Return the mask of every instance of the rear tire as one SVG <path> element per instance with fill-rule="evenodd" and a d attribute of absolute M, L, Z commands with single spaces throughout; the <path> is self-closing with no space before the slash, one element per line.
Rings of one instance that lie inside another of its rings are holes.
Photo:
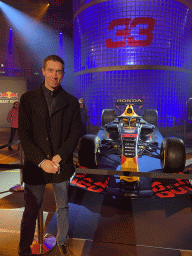
<path fill-rule="evenodd" d="M 80 143 L 79 144 L 78 154 L 79 162 L 80 166 L 83 166 L 89 168 L 96 168 L 98 164 L 99 157 L 99 153 L 100 139 L 98 136 L 94 135 L 84 135 L 81 139 Z"/>
<path fill-rule="evenodd" d="M 104 109 L 102 112 L 102 125 L 104 128 L 105 124 L 106 124 L 110 123 L 116 119 L 115 112 L 115 110 L 113 109 Z"/>
<path fill-rule="evenodd" d="M 161 155 L 161 164 L 162 168 L 165 173 L 176 173 L 184 170 L 185 166 L 186 158 L 186 154 L 184 142 L 181 139 L 177 138 L 170 137 L 168 138 L 164 138 L 161 144 L 160 157 Z"/>
<path fill-rule="evenodd" d="M 158 121 L 158 113 L 156 109 L 145 109 L 143 113 L 143 116 L 142 116 L 145 121 L 150 124 L 155 125 L 153 126 L 157 127 Z"/>

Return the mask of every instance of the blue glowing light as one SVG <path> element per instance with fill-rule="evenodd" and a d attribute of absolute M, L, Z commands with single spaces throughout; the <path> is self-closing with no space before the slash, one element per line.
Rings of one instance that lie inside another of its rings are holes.
<path fill-rule="evenodd" d="M 9 33 L 8 46 L 8 54 L 13 54 L 13 38 L 12 29 L 10 29 Z"/>
<path fill-rule="evenodd" d="M 9 30 L 9 36 L 7 44 L 7 50 L 5 60 L 7 71 L 7 75 L 10 76 L 14 76 L 14 72 L 15 64 L 14 58 L 13 41 L 13 31 L 11 27 Z"/>
<path fill-rule="evenodd" d="M 185 119 L 187 115 L 186 101 L 188 98 L 188 91 L 190 79 L 191 51 L 191 47 L 192 35 L 191 31 L 192 23 L 192 11 L 184 4 L 174 0 L 128 0 L 120 1 L 116 0 L 106 1 L 102 1 L 97 4 L 86 6 L 90 0 L 85 1 L 84 7 L 81 0 L 76 0 L 74 4 L 74 10 L 77 6 L 81 6 L 83 11 L 77 12 L 74 19 L 74 70 L 75 74 L 74 83 L 75 96 L 78 98 L 83 97 L 88 108 L 91 125 L 101 126 L 101 114 L 103 109 L 115 108 L 115 99 L 126 98 L 142 98 L 144 103 L 144 108 L 157 109 L 159 113 L 159 125 L 166 126 L 166 120 L 168 116 L 173 116 L 181 119 Z M 141 44 L 146 42 L 146 46 Z"/>
<path fill-rule="evenodd" d="M 59 56 L 62 58 L 64 58 L 64 48 L 63 39 L 63 35 L 60 31 L 59 42 Z"/>

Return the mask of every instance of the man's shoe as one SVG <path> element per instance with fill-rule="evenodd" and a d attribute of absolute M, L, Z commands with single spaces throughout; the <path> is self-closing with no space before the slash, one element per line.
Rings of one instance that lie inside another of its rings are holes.
<path fill-rule="evenodd" d="M 29 254 L 19 254 L 19 256 L 29 256 Z M 32 256 L 32 254 L 30 255 Z"/>
<path fill-rule="evenodd" d="M 20 256 L 39 256 L 39 254 L 17 254 Z"/>
<path fill-rule="evenodd" d="M 27 256 L 31 255 L 32 256 L 32 254 L 20 254 L 20 253 L 17 255 L 22 256 Z"/>
<path fill-rule="evenodd" d="M 68 256 L 74 256 L 74 255 L 71 250 L 70 250 L 68 245 L 64 244 L 65 245 L 57 245 L 60 253 L 60 255 L 65 256 L 63 255 Z"/>
<path fill-rule="evenodd" d="M 18 255 L 21 256 L 32 256 L 32 251 L 29 247 L 29 250 L 26 250 L 23 252 L 22 253 L 20 249 L 18 249 Z"/>

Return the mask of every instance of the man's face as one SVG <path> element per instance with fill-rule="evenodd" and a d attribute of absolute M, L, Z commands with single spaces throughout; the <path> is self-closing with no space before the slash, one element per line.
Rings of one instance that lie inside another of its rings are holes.
<path fill-rule="evenodd" d="M 46 67 L 44 68 L 42 68 L 43 75 L 45 76 L 45 85 L 48 89 L 52 91 L 57 87 L 59 86 L 63 78 L 64 74 L 63 68 L 62 67 L 62 63 L 55 61 L 49 60 L 48 62 L 47 60 Z"/>
<path fill-rule="evenodd" d="M 14 106 L 17 110 L 19 107 L 19 103 L 15 103 Z"/>

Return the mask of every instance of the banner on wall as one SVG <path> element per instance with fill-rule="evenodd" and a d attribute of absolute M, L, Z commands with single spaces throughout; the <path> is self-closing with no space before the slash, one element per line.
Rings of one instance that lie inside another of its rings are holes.
<path fill-rule="evenodd" d="M 18 100 L 18 93 L 14 94 L 16 93 L 8 91 L 6 92 L 0 92 L 0 103 L 5 103 L 5 104 L 9 103 L 13 103 L 14 101 Z"/>
<path fill-rule="evenodd" d="M 21 95 L 27 91 L 27 78 L 23 77 L 2 77 L 4 76 L 0 77 L 0 110 L 1 108 L 0 115 L 0 127 L 3 128 L 10 127 L 10 125 L 8 121 L 7 120 L 7 116 L 9 112 L 13 106 L 13 103 L 16 101 L 20 101 L 20 99 Z"/>

